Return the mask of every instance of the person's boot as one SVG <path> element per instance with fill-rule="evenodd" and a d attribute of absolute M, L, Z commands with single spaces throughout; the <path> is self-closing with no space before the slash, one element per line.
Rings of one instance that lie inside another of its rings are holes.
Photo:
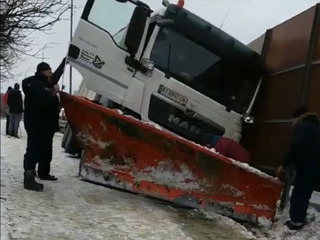
<path fill-rule="evenodd" d="M 41 184 L 35 181 L 35 171 L 29 170 L 24 172 L 24 188 L 28 190 L 30 190 L 42 192 L 44 187 L 43 184 Z"/>
<path fill-rule="evenodd" d="M 38 173 L 38 177 L 42 180 L 56 181 L 59 179 L 53 175 L 48 174 L 44 176 L 40 175 L 39 176 L 39 171 Z"/>
<path fill-rule="evenodd" d="M 284 224 L 291 230 L 299 230 L 303 228 L 306 224 L 305 222 L 294 222 L 290 220 L 291 221 L 288 221 Z"/>

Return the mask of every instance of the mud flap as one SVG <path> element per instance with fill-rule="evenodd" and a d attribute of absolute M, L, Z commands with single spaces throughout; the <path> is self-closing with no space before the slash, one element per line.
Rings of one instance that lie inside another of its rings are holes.
<path fill-rule="evenodd" d="M 276 203 L 279 198 L 283 186 L 281 182 L 255 169 L 222 156 L 189 141 L 167 133 L 133 118 L 121 115 L 117 112 L 92 103 L 84 99 L 70 95 L 66 93 L 61 93 L 62 101 L 67 117 L 75 135 L 84 150 L 79 171 L 82 179 L 107 186 L 142 194 L 193 208 L 200 208 L 249 222 L 257 223 L 260 218 L 272 221 L 276 211 Z"/>

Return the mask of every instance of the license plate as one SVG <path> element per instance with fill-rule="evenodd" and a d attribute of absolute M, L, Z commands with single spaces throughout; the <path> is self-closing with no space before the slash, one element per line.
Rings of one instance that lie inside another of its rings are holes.
<path fill-rule="evenodd" d="M 187 98 L 176 92 L 162 85 L 160 85 L 158 91 L 160 94 L 180 104 L 181 105 L 185 106 L 187 104 L 188 100 Z"/>

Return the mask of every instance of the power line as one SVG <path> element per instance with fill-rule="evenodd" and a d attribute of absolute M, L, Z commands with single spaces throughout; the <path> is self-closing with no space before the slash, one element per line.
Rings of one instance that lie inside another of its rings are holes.
<path fill-rule="evenodd" d="M 221 25 L 220 24 L 220 29 L 222 29 L 224 23 L 230 10 L 229 8 L 227 12 L 228 13 L 226 13 Z"/>

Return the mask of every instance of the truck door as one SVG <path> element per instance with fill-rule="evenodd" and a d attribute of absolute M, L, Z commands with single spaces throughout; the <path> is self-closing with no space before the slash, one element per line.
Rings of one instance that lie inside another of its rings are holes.
<path fill-rule="evenodd" d="M 128 88 L 130 85 L 134 71 L 133 64 L 141 56 L 140 46 L 143 46 L 144 40 L 144 33 L 147 29 L 150 15 L 150 10 L 148 6 L 138 1 L 114 0 L 88 0 L 75 32 L 69 48 L 68 59 L 71 65 L 77 69 L 82 75 L 86 85 L 89 89 L 118 103 L 121 104 Z"/>

